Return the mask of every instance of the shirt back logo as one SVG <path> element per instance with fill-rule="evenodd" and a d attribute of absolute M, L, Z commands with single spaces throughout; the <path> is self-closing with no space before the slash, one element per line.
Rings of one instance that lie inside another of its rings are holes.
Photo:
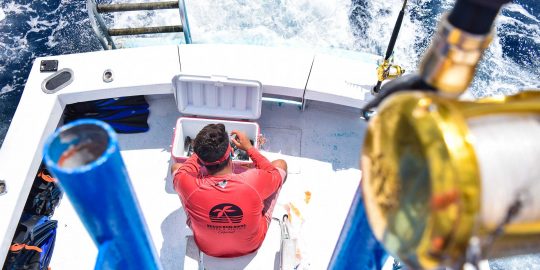
<path fill-rule="evenodd" d="M 223 203 L 225 204 L 220 204 L 215 206 L 211 209 L 209 213 L 209 217 L 212 222 L 219 223 L 240 223 L 243 218 L 243 212 L 240 207 L 236 205 L 228 203 Z"/>

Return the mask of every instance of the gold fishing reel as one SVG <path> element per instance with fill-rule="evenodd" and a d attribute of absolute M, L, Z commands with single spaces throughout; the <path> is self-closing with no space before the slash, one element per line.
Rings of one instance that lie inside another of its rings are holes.
<path fill-rule="evenodd" d="M 443 266 L 459 269 L 467 262 L 467 254 L 471 252 L 471 239 L 480 239 L 480 256 L 487 258 L 529 253 L 531 247 L 538 253 L 540 238 L 540 199 L 536 198 L 540 193 L 540 115 L 540 92 L 530 91 L 507 97 L 485 99 L 472 102 L 455 100 L 432 93 L 409 91 L 392 95 L 381 104 L 377 114 L 370 120 L 361 158 L 363 198 L 371 227 L 376 237 L 392 255 L 398 257 L 413 269 L 432 269 Z"/>
<path fill-rule="evenodd" d="M 401 76 L 405 73 L 405 69 L 402 68 L 402 67 L 387 60 L 383 60 L 379 65 L 377 68 L 377 73 L 378 81 L 382 82 L 383 81 L 389 79 L 394 79 Z"/>

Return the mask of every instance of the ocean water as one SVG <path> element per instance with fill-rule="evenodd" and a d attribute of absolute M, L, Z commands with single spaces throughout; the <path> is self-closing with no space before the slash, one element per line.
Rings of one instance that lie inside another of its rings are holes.
<path fill-rule="evenodd" d="M 335 48 L 364 51 L 380 55 L 384 52 L 401 4 L 399 0 L 376 1 L 372 0 L 223 0 L 219 1 L 201 0 L 186 0 L 193 41 L 197 43 L 242 43 L 262 45 L 328 49 Z M 0 0 L 0 145 L 4 137 L 23 90 L 26 79 L 34 59 L 41 56 L 95 51 L 101 48 L 91 29 L 84 0 L 54 0 L 42 1 L 20 0 Z M 484 57 L 469 93 L 475 97 L 515 93 L 522 89 L 540 87 L 540 2 L 533 0 L 517 0 L 504 8 L 496 22 L 497 35 Z M 410 0 L 395 51 L 395 60 L 404 66 L 408 72 L 414 72 L 422 55 L 428 46 L 439 19 L 453 4 L 453 0 L 431 1 Z M 177 11 L 156 11 L 152 12 L 133 12 L 112 15 L 106 18 L 108 24 L 115 27 L 169 24 L 179 24 Z M 170 36 L 160 36 L 163 40 L 175 38 Z"/>

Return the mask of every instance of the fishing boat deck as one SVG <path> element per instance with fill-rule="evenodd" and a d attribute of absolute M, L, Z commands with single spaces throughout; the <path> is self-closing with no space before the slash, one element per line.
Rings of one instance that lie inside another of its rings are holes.
<path fill-rule="evenodd" d="M 65 105 L 77 102 L 122 96 L 145 95 L 150 103 L 149 133 L 118 135 L 122 154 L 153 241 L 165 269 L 181 269 L 184 259 L 186 227 L 184 211 L 172 185 L 169 171 L 173 130 L 177 118 L 181 116 L 174 101 L 172 80 L 175 75 L 184 74 L 212 76 L 216 75 L 261 81 L 264 97 L 282 97 L 296 101 L 307 101 L 307 107 L 303 112 L 296 104 L 263 102 L 261 118 L 257 120 L 268 142 L 260 149 L 270 159 L 284 158 L 289 164 L 289 175 L 279 197 L 275 212 L 283 211 L 283 204 L 294 203 L 300 209 L 305 221 L 301 228 L 301 238 L 306 242 L 303 254 L 312 269 L 323 269 L 327 267 L 344 220 L 360 179 L 358 159 L 365 126 L 359 115 L 359 110 L 370 96 L 369 87 L 377 78 L 372 72 L 363 72 L 376 68 L 376 56 L 346 51 L 329 54 L 305 50 L 237 45 L 214 45 L 198 44 L 130 49 L 46 57 L 36 59 L 17 110 L 0 152 L 0 179 L 6 180 L 8 193 L 0 198 L 6 212 L 0 220 L 0 229 L 4 235 L 0 257 L 5 257 L 33 181 L 42 160 L 42 151 L 45 141 L 62 122 L 61 116 Z M 52 218 L 59 221 L 56 245 L 51 264 L 53 269 L 92 269 L 95 263 L 97 250 L 66 195 Z M 58 69 L 70 69 L 73 73 L 73 82 L 53 95 L 41 92 L 42 84 L 52 73 L 40 71 L 40 60 L 58 60 Z M 114 71 L 114 81 L 106 82 L 103 76 L 106 70 Z M 267 239 L 278 239 L 280 234 L 272 226 Z M 302 204 L 307 190 L 312 194 L 310 204 Z M 293 220 L 293 225 L 300 230 L 300 225 Z M 275 252 L 270 255 L 256 257 L 276 256 Z"/>
<path fill-rule="evenodd" d="M 45 140 L 61 123 L 62 111 L 66 104 L 83 101 L 124 96 L 145 95 L 150 103 L 149 131 L 141 134 L 119 135 L 119 141 L 125 163 L 156 249 L 164 269 L 182 269 L 186 262 L 194 258 L 185 257 L 187 231 L 185 224 L 186 218 L 179 199 L 172 186 L 169 170 L 173 129 L 180 114 L 174 100 L 171 80 L 177 74 L 218 75 L 255 80 L 262 82 L 264 96 L 276 95 L 308 102 L 304 111 L 288 103 L 263 102 L 261 118 L 257 120 L 267 141 L 260 149 L 270 159 L 284 158 L 289 164 L 289 176 L 282 190 L 274 213 L 278 218 L 283 212 L 284 204 L 292 203 L 298 206 L 305 220 L 302 226 L 293 219 L 293 225 L 301 234 L 300 239 L 304 242 L 302 254 L 309 269 L 325 269 L 330 259 L 354 194 L 361 178 L 358 161 L 365 128 L 358 111 L 369 98 L 369 87 L 376 79 L 372 71 L 376 66 L 376 57 L 364 54 L 329 55 L 307 51 L 232 45 L 179 45 L 56 56 L 36 59 L 17 110 L 0 152 L 0 179 L 6 182 L 8 192 L 0 197 L 3 214 L 0 218 L 0 227 L 3 237 L 0 258 L 5 257 L 36 173 L 42 161 L 42 151 Z M 97 250 L 66 195 L 52 218 L 59 221 L 56 245 L 51 264 L 52 269 L 93 269 L 96 260 Z M 74 81 L 56 94 L 47 94 L 41 91 L 42 82 L 52 74 L 40 72 L 40 61 L 46 59 L 59 60 L 59 69 L 68 68 L 74 72 Z M 249 264 L 247 269 L 276 269 L 276 253 L 266 251 L 266 242 L 279 240 L 280 232 L 271 226 L 263 247 L 256 257 L 266 259 L 266 264 Z M 101 78 L 105 70 L 114 70 L 114 82 L 108 83 Z M 243 269 L 246 262 L 237 260 L 231 269 Z M 312 193 L 309 204 L 303 203 L 306 190 Z M 392 269 L 390 258 L 383 269 Z"/>
<path fill-rule="evenodd" d="M 283 213 L 283 205 L 292 202 L 299 206 L 305 219 L 301 232 L 301 238 L 305 243 L 304 255 L 310 263 L 312 269 L 323 269 L 327 267 L 349 207 L 360 180 L 360 172 L 358 168 L 358 157 L 365 127 L 356 110 L 350 108 L 320 103 L 310 103 L 304 112 L 297 105 L 263 102 L 261 118 L 257 121 L 267 141 L 261 148 L 263 154 L 271 159 L 283 158 L 289 163 L 289 175 L 278 199 L 275 215 L 279 212 Z M 173 188 L 169 171 L 171 156 L 171 144 L 173 131 L 177 118 L 181 116 L 177 109 L 172 95 L 158 95 L 148 97 L 151 113 L 149 119 L 150 131 L 145 133 L 118 135 L 122 154 L 141 208 L 164 269 L 180 269 L 184 266 L 185 236 L 189 231 L 185 229 L 185 214 L 179 199 Z M 52 269 L 90 269 L 94 267 L 97 250 L 68 199 L 64 198 L 53 217 L 59 221 L 55 251 L 51 264 Z M 301 205 L 307 190 L 313 195 L 309 204 Z M 274 240 L 280 237 L 279 231 L 272 230 L 267 237 Z M 261 252 L 256 256 L 272 256 L 272 262 L 276 253 L 265 254 Z M 270 265 L 264 269 L 271 269 Z"/>

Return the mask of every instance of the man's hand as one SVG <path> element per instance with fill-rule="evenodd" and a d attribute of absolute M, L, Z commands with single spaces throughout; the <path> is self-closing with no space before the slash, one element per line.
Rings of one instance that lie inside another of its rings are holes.
<path fill-rule="evenodd" d="M 251 148 L 253 147 L 249 139 L 245 133 L 237 130 L 233 130 L 231 134 L 237 136 L 232 136 L 234 137 L 230 140 L 236 145 L 236 147 L 242 150 L 247 151 Z"/>

